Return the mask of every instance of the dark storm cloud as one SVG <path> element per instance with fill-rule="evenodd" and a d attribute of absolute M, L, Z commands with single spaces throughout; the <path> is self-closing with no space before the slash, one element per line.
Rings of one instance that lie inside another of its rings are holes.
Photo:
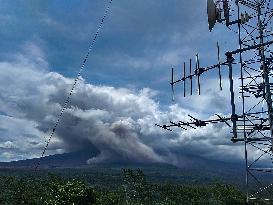
<path fill-rule="evenodd" d="M 108 160 L 163 161 L 180 165 L 185 163 L 183 153 L 193 153 L 197 155 L 225 160 L 233 160 L 244 157 L 241 149 L 230 143 L 230 131 L 225 124 L 208 126 L 206 128 L 186 131 L 176 130 L 171 133 L 155 127 L 154 123 L 166 123 L 170 121 L 189 120 L 185 117 L 189 114 L 202 119 L 206 119 L 216 112 L 228 116 L 230 111 L 227 74 L 223 73 L 224 89 L 222 93 L 217 92 L 218 82 L 211 73 L 202 80 L 202 95 L 180 99 L 182 88 L 177 87 L 176 104 L 172 104 L 168 84 L 170 77 L 169 67 L 176 67 L 176 77 L 181 76 L 181 66 L 184 61 L 188 61 L 190 57 L 194 58 L 196 52 L 200 53 L 201 66 L 216 63 L 216 41 L 220 42 L 222 54 L 232 45 L 232 35 L 224 31 L 220 24 L 212 33 L 208 33 L 205 0 L 155 0 L 143 1 L 114 0 L 110 14 L 106 20 L 100 37 L 95 46 L 95 51 L 90 57 L 83 76 L 73 96 L 71 105 L 65 114 L 46 154 L 58 153 L 96 146 L 101 152 L 99 156 L 89 159 L 88 164 Z M 39 156 L 72 85 L 75 74 L 87 49 L 90 38 L 95 32 L 99 21 L 104 11 L 106 1 L 96 0 L 68 1 L 64 0 L 52 1 L 35 0 L 0 1 L 0 42 L 1 46 L 0 57 L 0 147 L 1 151 L 0 160 L 12 160 L 30 158 Z"/>
<path fill-rule="evenodd" d="M 154 100 L 158 92 L 145 88 L 138 90 L 105 86 L 96 86 L 88 83 L 81 79 L 73 95 L 71 105 L 64 115 L 53 139 L 49 147 L 48 154 L 81 149 L 96 146 L 100 151 L 100 155 L 90 159 L 87 163 L 93 163 L 105 160 L 122 160 L 167 162 L 182 165 L 180 154 L 193 152 L 205 157 L 229 159 L 242 157 L 241 151 L 229 143 L 229 131 L 225 125 L 214 125 L 201 129 L 184 132 L 176 129 L 173 133 L 166 132 L 154 126 L 154 123 L 164 123 L 170 120 L 187 120 L 187 113 L 201 118 L 207 115 L 198 114 L 194 112 L 177 105 L 168 106 L 166 110 L 162 110 L 158 102 Z M 73 83 L 73 79 L 68 78 L 56 72 L 50 72 L 43 53 L 35 44 L 26 44 L 27 51 L 17 55 L 13 60 L 0 62 L 0 84 L 1 94 L 0 99 L 1 111 L 7 115 L 1 115 L 0 122 L 0 128 L 4 128 L 2 135 L 0 147 L 6 151 L 1 156 L 1 160 L 10 160 L 34 157 L 39 155 L 45 144 L 49 132 L 56 120 L 66 97 Z M 213 99 L 205 98 L 202 104 L 209 109 L 209 102 Z M 226 155 L 221 155 L 224 151 Z"/>

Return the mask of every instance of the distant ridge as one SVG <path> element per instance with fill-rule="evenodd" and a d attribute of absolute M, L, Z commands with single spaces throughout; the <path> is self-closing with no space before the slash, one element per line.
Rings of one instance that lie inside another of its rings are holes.
<path fill-rule="evenodd" d="M 181 166 L 176 166 L 165 163 L 161 163 L 137 162 L 129 160 L 123 160 L 119 159 L 112 161 L 108 160 L 104 162 L 90 165 L 87 165 L 87 160 L 98 155 L 100 153 L 99 150 L 94 147 L 91 148 L 79 151 L 61 154 L 57 154 L 44 157 L 41 164 L 40 168 L 46 169 L 47 168 L 69 168 L 102 166 L 121 167 L 131 166 L 135 167 L 140 166 L 140 167 L 159 166 L 171 166 L 179 168 L 179 169 L 194 170 L 209 172 L 225 173 L 230 172 L 241 170 L 242 165 L 238 164 L 228 163 L 215 160 L 207 159 L 202 157 L 189 154 L 180 154 Z M 38 157 L 33 159 L 22 160 L 10 162 L 0 162 L 0 168 L 33 168 L 38 161 Z"/>
<path fill-rule="evenodd" d="M 47 156 L 45 156 L 42 160 L 40 168 L 70 168 L 77 167 L 85 165 L 87 160 L 98 155 L 100 151 L 93 149 L 86 149 L 84 150 L 62 154 L 58 154 Z M 35 158 L 33 159 L 29 159 L 16 161 L 8 162 L 0 162 L 0 168 L 31 168 L 35 166 L 35 165 L 39 160 L 39 158 Z"/>

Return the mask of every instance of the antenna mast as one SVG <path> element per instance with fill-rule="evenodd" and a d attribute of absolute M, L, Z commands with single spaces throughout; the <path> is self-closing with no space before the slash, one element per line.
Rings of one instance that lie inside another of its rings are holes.
<path fill-rule="evenodd" d="M 177 80 L 173 78 L 175 70 L 172 68 L 172 79 L 171 83 L 173 95 L 175 85 L 182 82 L 184 87 L 183 93 L 186 97 L 186 82 L 190 80 L 190 92 L 192 96 L 193 85 L 192 82 L 195 78 L 197 82 L 196 86 L 199 96 L 201 93 L 201 78 L 203 73 L 216 69 L 218 70 L 220 91 L 222 88 L 222 69 L 227 68 L 229 82 L 231 113 L 229 117 L 224 117 L 217 114 L 215 119 L 209 120 L 201 120 L 189 115 L 191 121 L 187 122 L 173 122 L 163 125 L 156 125 L 171 132 L 173 128 L 180 128 L 184 132 L 190 129 L 197 129 L 212 123 L 224 123 L 232 129 L 231 141 L 234 143 L 243 143 L 244 147 L 247 196 L 247 201 L 260 199 L 273 202 L 273 176 L 268 177 L 268 174 L 273 174 L 273 119 L 272 96 L 271 92 L 273 85 L 271 81 L 273 64 L 273 48 L 272 50 L 273 39 L 272 24 L 273 12 L 271 0 L 207 0 L 207 9 L 209 30 L 212 31 L 217 23 L 221 23 L 228 27 L 231 31 L 237 29 L 239 47 L 232 51 L 225 52 L 226 60 L 222 62 L 220 60 L 220 47 L 217 42 L 217 63 L 206 67 L 200 65 L 199 54 L 196 55 L 195 69 L 192 73 L 192 60 L 190 60 L 189 76 L 185 75 L 187 67 L 187 63 L 183 63 L 183 71 L 182 78 Z M 236 98 L 238 89 L 234 89 L 234 76 L 241 81 L 239 88 L 240 99 Z"/>

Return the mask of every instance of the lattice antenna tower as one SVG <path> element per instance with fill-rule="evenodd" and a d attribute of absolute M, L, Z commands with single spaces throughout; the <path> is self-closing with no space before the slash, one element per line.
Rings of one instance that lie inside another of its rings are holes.
<path fill-rule="evenodd" d="M 273 155 L 273 151 L 272 147 L 273 137 L 273 120 L 272 97 L 271 92 L 273 88 L 272 78 L 273 58 L 273 52 L 272 47 L 273 41 L 272 24 L 273 12 L 271 0 L 207 0 L 207 9 L 209 30 L 212 31 L 217 23 L 225 24 L 232 33 L 235 29 L 238 36 L 238 48 L 225 52 L 226 60 L 222 62 L 220 60 L 220 49 L 217 42 L 217 54 L 218 58 L 216 64 L 205 67 L 201 66 L 198 53 L 196 56 L 195 64 L 190 60 L 182 65 L 182 77 L 176 80 L 174 76 L 176 70 L 172 68 L 170 85 L 171 85 L 173 100 L 174 100 L 174 89 L 176 85 L 182 83 L 183 88 L 183 96 L 186 97 L 187 91 L 186 87 L 188 82 L 190 87 L 188 92 L 192 95 L 195 86 L 200 96 L 201 92 L 201 78 L 203 74 L 212 70 L 217 70 L 219 77 L 219 86 L 222 91 L 222 69 L 228 68 L 228 73 L 230 95 L 231 115 L 227 117 L 221 116 L 217 114 L 215 119 L 205 120 L 201 120 L 189 115 L 190 121 L 186 122 L 182 121 L 175 122 L 171 121 L 167 124 L 161 125 L 155 124 L 166 130 L 172 131 L 173 128 L 179 128 L 186 132 L 189 129 L 195 129 L 206 126 L 212 123 L 224 123 L 231 128 L 231 141 L 234 143 L 243 143 L 244 150 L 246 178 L 245 182 L 247 191 L 247 203 L 251 200 L 269 200 L 273 201 L 273 175 Z M 240 81 L 240 88 L 234 89 L 233 78 L 237 77 Z M 239 77 L 234 74 L 234 71 L 239 72 Z M 239 99 L 235 98 L 237 93 L 240 97 Z M 196 79 L 196 85 L 192 82 Z M 234 92 L 239 89 L 239 93 Z"/>

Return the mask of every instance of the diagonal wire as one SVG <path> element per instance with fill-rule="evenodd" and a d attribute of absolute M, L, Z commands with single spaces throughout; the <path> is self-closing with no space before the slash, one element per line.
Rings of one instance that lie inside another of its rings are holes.
<path fill-rule="evenodd" d="M 264 101 L 264 99 L 263 99 L 260 101 L 248 110 L 246 113 L 249 113 L 251 111 Z"/>
<path fill-rule="evenodd" d="M 266 186 L 259 180 L 258 179 L 254 174 L 249 171 L 248 172 L 253 178 L 256 182 L 258 184 L 263 187 Z M 272 194 L 272 192 L 267 189 L 263 189 L 266 191 L 270 194 Z M 258 189 L 261 190 L 261 189 L 262 188 Z M 256 194 L 258 194 L 257 192 Z M 256 186 L 257 188 L 257 185 Z"/>
<path fill-rule="evenodd" d="M 256 192 L 250 196 L 250 198 L 254 196 L 256 194 L 258 194 L 268 189 L 273 186 L 273 183 L 269 184 L 268 186 L 261 188 Z"/>
<path fill-rule="evenodd" d="M 53 136 L 55 133 L 56 129 L 58 126 L 64 113 L 68 106 L 70 102 L 70 99 L 74 90 L 75 90 L 76 85 L 79 80 L 83 70 L 86 64 L 88 58 L 93 49 L 93 48 L 98 37 L 102 28 L 104 22 L 110 9 L 111 4 L 113 0 L 109 0 L 103 16 L 101 20 L 97 30 L 91 42 L 87 53 L 86 54 L 82 64 L 76 77 L 74 81 L 74 83 L 67 97 L 64 105 L 53 128 L 50 133 L 50 135 L 48 139 L 45 147 L 40 158 L 39 159 L 35 167 L 35 169 L 36 171 L 39 167 L 47 149 Z"/>
<path fill-rule="evenodd" d="M 245 117 L 251 124 L 255 126 L 255 125 L 246 115 Z M 259 134 L 260 133 L 263 137 L 267 137 L 259 130 L 257 130 Z M 256 104 L 256 106 L 257 106 L 257 105 Z"/>
<path fill-rule="evenodd" d="M 249 143 L 250 145 L 259 150 L 266 154 L 267 154 L 273 157 L 273 156 L 269 151 L 263 150 L 264 149 L 257 147 L 259 146 L 256 146 L 251 143 Z"/>
<path fill-rule="evenodd" d="M 271 151 L 270 150 L 270 147 L 267 151 L 266 149 L 266 152 L 264 152 L 254 161 L 249 165 L 249 167 L 250 169 L 253 165 L 254 164 L 262 158 L 266 153 L 267 152 Z"/>

